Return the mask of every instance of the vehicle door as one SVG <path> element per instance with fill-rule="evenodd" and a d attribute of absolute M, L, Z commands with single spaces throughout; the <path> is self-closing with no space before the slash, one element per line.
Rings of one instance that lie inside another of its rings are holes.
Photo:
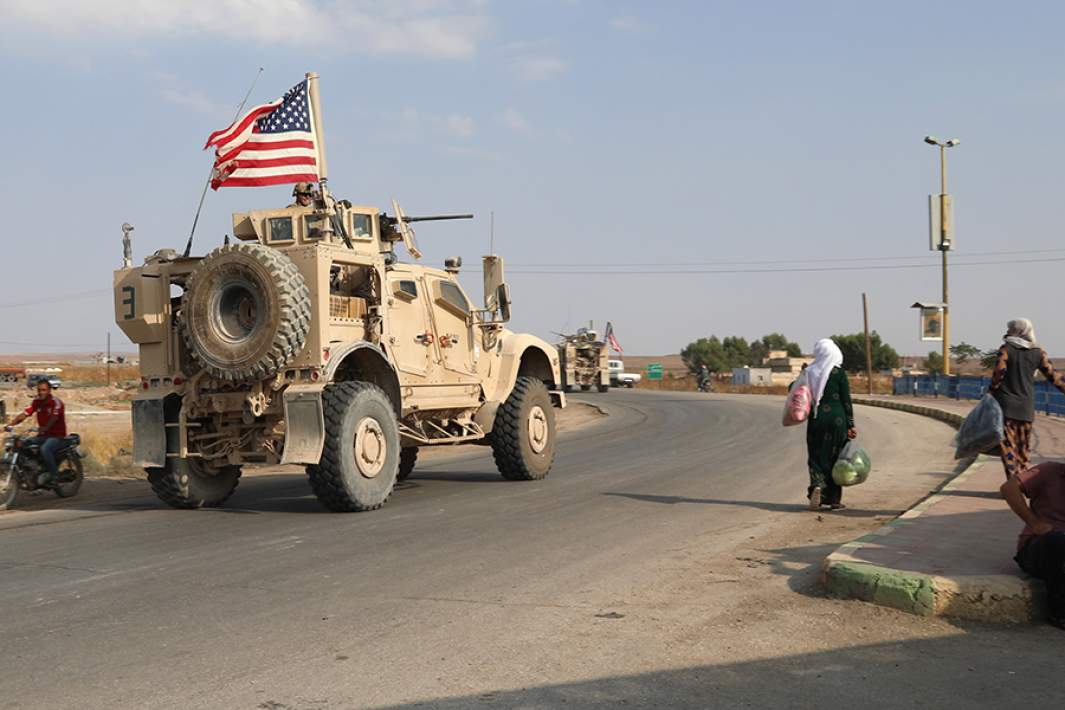
<path fill-rule="evenodd" d="M 472 308 L 470 301 L 457 283 L 449 279 L 433 275 L 427 275 L 427 281 L 433 299 L 432 310 L 442 366 L 453 376 L 458 376 L 461 381 L 476 381 L 479 348 L 475 338 Z"/>
<path fill-rule="evenodd" d="M 429 373 L 434 344 L 434 337 L 429 318 L 429 296 L 425 288 L 424 279 L 417 275 L 394 270 L 387 276 L 388 331 L 386 341 L 391 350 L 396 366 L 403 374 L 402 380 L 424 380 Z"/>

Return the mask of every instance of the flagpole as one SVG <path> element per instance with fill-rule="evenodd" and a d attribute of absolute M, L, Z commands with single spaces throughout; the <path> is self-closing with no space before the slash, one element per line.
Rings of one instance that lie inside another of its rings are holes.
<path fill-rule="evenodd" d="M 185 250 L 183 256 L 187 258 L 190 256 L 194 236 L 198 221 L 207 192 L 214 174 L 214 167 L 212 166 L 204 185 L 199 202 Z M 245 96 L 238 107 L 233 120 L 235 122 L 240 116 L 240 114 L 246 104 L 263 70 L 260 66 Z"/>
<path fill-rule="evenodd" d="M 315 133 L 315 142 L 318 155 L 319 184 L 325 189 L 328 174 L 327 167 L 325 142 L 320 103 L 317 72 L 307 72 L 305 76 L 308 82 L 308 90 L 311 107 Z"/>

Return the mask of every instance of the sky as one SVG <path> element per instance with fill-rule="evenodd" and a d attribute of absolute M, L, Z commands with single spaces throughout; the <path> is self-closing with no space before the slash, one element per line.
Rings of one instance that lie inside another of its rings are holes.
<path fill-rule="evenodd" d="M 1030 317 L 1050 354 L 1065 355 L 1065 325 L 1058 321 L 1065 246 L 1060 237 L 1065 101 L 1065 4 L 1046 2 L 608 2 L 604 0 L 182 0 L 0 0 L 0 55 L 7 110 L 0 111 L 4 148 L 0 352 L 102 350 L 109 331 L 115 351 L 134 350 L 113 323 L 110 284 L 121 257 L 121 224 L 134 224 L 136 261 L 160 248 L 183 249 L 213 156 L 201 149 L 208 133 L 228 125 L 260 66 L 250 105 L 277 99 L 309 71 L 319 72 L 331 188 L 337 196 L 387 209 L 394 195 L 408 214 L 474 212 L 473 222 L 423 224 L 418 231 L 425 263 L 440 266 L 446 256 L 462 255 L 467 292 L 480 301 L 479 257 L 489 251 L 490 214 L 494 213 L 496 252 L 505 258 L 514 303 L 512 327 L 552 339 L 552 332 L 610 320 L 627 354 L 669 354 L 699 337 L 782 332 L 809 351 L 818 338 L 862 329 L 861 293 L 869 294 L 871 326 L 901 353 L 922 354 L 940 346 L 921 342 L 913 302 L 941 300 L 939 254 L 929 251 L 927 195 L 938 191 L 939 151 L 921 141 L 926 134 L 962 140 L 948 152 L 949 192 L 955 196 L 957 233 L 950 274 L 953 341 L 996 347 L 1010 318 Z M 209 191 L 196 234 L 195 254 L 218 247 L 231 224 L 230 212 L 287 204 L 290 187 Z"/>

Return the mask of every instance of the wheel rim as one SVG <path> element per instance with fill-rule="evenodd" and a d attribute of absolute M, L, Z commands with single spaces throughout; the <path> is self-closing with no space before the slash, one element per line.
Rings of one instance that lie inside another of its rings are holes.
<path fill-rule="evenodd" d="M 373 417 L 365 417 L 358 424 L 355 435 L 354 448 L 356 465 L 361 475 L 367 478 L 375 478 L 383 468 L 388 451 L 383 431 L 379 423 Z"/>
<path fill-rule="evenodd" d="M 258 289 L 248 281 L 242 278 L 230 281 L 222 286 L 215 295 L 212 306 L 211 315 L 214 328 L 223 339 L 233 344 L 249 341 L 253 337 L 261 323 L 264 308 L 261 295 Z"/>
<path fill-rule="evenodd" d="M 542 453 L 547 446 L 549 437 L 549 430 L 546 413 L 541 406 L 537 405 L 531 409 L 528 421 L 528 435 L 530 446 L 534 452 L 538 454 Z"/>

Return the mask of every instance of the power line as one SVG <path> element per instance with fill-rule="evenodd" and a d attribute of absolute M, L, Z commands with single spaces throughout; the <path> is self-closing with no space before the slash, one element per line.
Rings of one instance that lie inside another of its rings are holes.
<path fill-rule="evenodd" d="M 680 262 L 672 263 L 658 262 L 602 263 L 595 266 L 608 267 L 673 267 L 786 264 L 860 262 L 887 261 L 914 261 L 936 259 L 938 264 L 939 254 L 929 254 L 916 256 L 831 257 L 797 258 L 774 260 L 725 261 L 705 262 Z M 1009 256 L 1065 252 L 1065 248 L 1054 248 L 1056 249 L 974 252 L 964 254 L 964 257 Z M 523 268 L 579 268 L 593 266 L 588 264 L 532 263 L 512 262 L 509 266 Z"/>
<path fill-rule="evenodd" d="M 891 265 L 805 267 L 789 269 L 641 269 L 619 270 L 568 270 L 564 271 L 525 269 L 508 269 L 509 273 L 513 274 L 571 276 L 612 275 L 686 275 L 709 274 L 756 274 L 761 273 L 774 274 L 797 273 L 873 271 L 890 270 L 911 270 L 941 268 L 936 264 L 895 264 Z M 1065 257 L 1053 258 L 956 263 L 952 266 L 964 267 L 971 266 L 998 266 L 1014 264 L 1048 263 L 1065 261 Z"/>
<path fill-rule="evenodd" d="M 93 289 L 85 291 L 75 292 L 48 297 L 46 298 L 0 304 L 0 309 L 25 307 L 29 306 L 42 305 L 64 302 L 71 299 L 82 297 L 107 293 L 111 293 L 111 289 Z"/>

